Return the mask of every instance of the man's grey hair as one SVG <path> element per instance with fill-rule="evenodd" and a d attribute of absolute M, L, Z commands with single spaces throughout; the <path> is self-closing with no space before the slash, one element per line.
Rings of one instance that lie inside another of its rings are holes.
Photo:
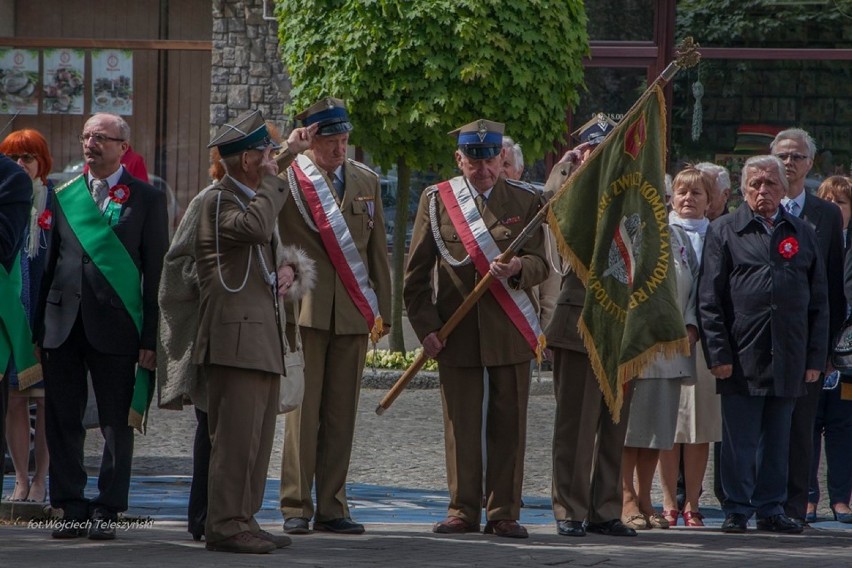
<path fill-rule="evenodd" d="M 101 112 L 94 114 L 87 120 L 85 125 L 88 125 L 89 121 L 97 117 L 110 117 L 118 128 L 119 132 L 119 137 L 125 141 L 130 141 L 131 132 L 129 124 L 119 115 L 111 113 Z"/>
<path fill-rule="evenodd" d="M 789 183 L 786 176 L 784 163 L 777 157 L 773 155 L 762 155 L 749 158 L 745 163 L 742 168 L 740 189 L 744 196 L 747 187 L 749 177 L 750 177 L 752 170 L 767 170 L 775 168 L 785 193 L 789 188 Z"/>
<path fill-rule="evenodd" d="M 770 151 L 775 153 L 775 146 L 784 140 L 795 140 L 805 144 L 808 150 L 808 158 L 813 159 L 816 153 L 816 144 L 814 140 L 807 131 L 799 128 L 793 128 L 784 130 L 777 134 L 775 138 L 770 145 Z"/>
<path fill-rule="evenodd" d="M 231 171 L 236 171 L 241 164 L 242 158 L 242 152 L 240 152 L 235 154 L 229 155 L 221 158 L 220 161 L 226 173 L 230 175 Z"/>
<path fill-rule="evenodd" d="M 694 167 L 699 170 L 709 175 L 712 180 L 713 180 L 716 191 L 720 196 L 726 189 L 731 190 L 731 184 L 729 171 L 725 167 L 709 162 L 696 163 Z"/>
<path fill-rule="evenodd" d="M 508 136 L 503 136 L 502 146 L 512 153 L 515 168 L 523 170 L 524 166 L 524 160 L 521 146 Z"/>

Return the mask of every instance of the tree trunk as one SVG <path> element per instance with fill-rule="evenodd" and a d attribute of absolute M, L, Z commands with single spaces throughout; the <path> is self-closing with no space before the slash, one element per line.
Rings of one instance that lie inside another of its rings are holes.
<path fill-rule="evenodd" d="M 394 223 L 392 263 L 391 269 L 392 277 L 392 302 L 391 329 L 389 341 L 391 351 L 405 353 L 405 348 L 402 323 L 403 297 L 402 293 L 404 270 L 404 261 L 407 250 L 406 238 L 409 215 L 409 203 L 411 170 L 404 158 L 399 158 L 397 162 L 398 179 L 396 209 Z"/>

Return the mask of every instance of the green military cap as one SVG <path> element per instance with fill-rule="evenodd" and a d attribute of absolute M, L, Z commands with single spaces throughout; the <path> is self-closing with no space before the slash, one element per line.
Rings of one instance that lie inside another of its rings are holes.
<path fill-rule="evenodd" d="M 257 110 L 242 114 L 232 121 L 221 126 L 209 144 L 208 148 L 216 146 L 223 157 L 251 149 L 263 150 L 270 146 L 276 150 L 282 147 L 271 139 L 262 114 Z"/>
<path fill-rule="evenodd" d="M 302 126 L 306 127 L 318 122 L 317 135 L 326 136 L 350 132 L 353 128 L 351 123 L 343 100 L 331 97 L 324 97 L 302 112 L 295 116 L 295 119 L 302 122 Z"/>
<path fill-rule="evenodd" d="M 571 134 L 582 143 L 587 143 L 591 145 L 596 145 L 601 143 L 605 138 L 615 127 L 618 124 L 603 112 L 597 114 L 573 133 Z"/>
<path fill-rule="evenodd" d="M 451 136 L 457 137 L 459 150 L 468 157 L 474 159 L 486 159 L 499 155 L 502 149 L 502 141 L 504 129 L 504 124 L 484 119 L 480 119 L 449 132 Z"/>

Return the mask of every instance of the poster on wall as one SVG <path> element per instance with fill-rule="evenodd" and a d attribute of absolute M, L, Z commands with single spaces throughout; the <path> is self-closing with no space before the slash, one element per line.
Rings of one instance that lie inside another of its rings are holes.
<path fill-rule="evenodd" d="M 38 114 L 39 76 L 39 50 L 0 48 L 0 114 L 10 114 L 33 115 Z"/>
<path fill-rule="evenodd" d="M 84 100 L 84 51 L 76 49 L 43 49 L 44 65 L 43 79 L 44 89 L 42 101 L 42 113 L 47 114 L 64 114 L 79 115 L 83 114 Z"/>
<path fill-rule="evenodd" d="M 106 50 L 92 50 L 92 112 L 109 112 L 121 115 L 133 115 L 133 64 L 132 51 L 128 50 L 108 49 Z"/>

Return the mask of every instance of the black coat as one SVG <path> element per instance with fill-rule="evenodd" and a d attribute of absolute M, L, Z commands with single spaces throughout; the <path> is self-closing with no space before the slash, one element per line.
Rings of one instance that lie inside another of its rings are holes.
<path fill-rule="evenodd" d="M 132 355 L 140 349 L 155 350 L 158 316 L 158 290 L 163 258 L 168 247 L 168 221 L 165 193 L 133 177 L 124 170 L 119 182 L 130 187 L 130 196 L 122 206 L 119 221 L 111 228 L 125 247 L 140 273 L 143 305 L 142 330 L 141 337 L 123 303 L 103 275 L 90 260 L 69 225 L 58 199 L 56 203 L 53 229 L 48 252 L 47 264 L 41 287 L 34 332 L 35 337 L 42 348 L 58 348 L 66 340 L 80 312 L 88 342 L 99 351 L 116 355 Z"/>
<path fill-rule="evenodd" d="M 770 236 L 748 206 L 744 204 L 734 213 L 712 222 L 706 234 L 699 285 L 699 312 L 703 345 L 708 367 L 733 364 L 733 375 L 727 379 L 716 381 L 719 394 L 747 394 L 761 396 L 797 397 L 805 394 L 805 369 L 824 370 L 827 356 L 829 313 L 825 272 L 816 234 L 809 224 L 782 211 Z M 778 247 L 785 241 L 795 243 L 799 250 L 787 258 L 783 257 Z"/>
<path fill-rule="evenodd" d="M 805 221 L 815 230 L 819 248 L 824 262 L 828 292 L 828 298 L 830 314 L 829 319 L 829 338 L 833 338 L 836 334 L 845 318 L 847 303 L 844 296 L 844 253 L 845 249 L 843 237 L 842 216 L 839 209 L 836 205 L 807 192 L 805 202 L 800 219 Z M 833 349 L 834 345 L 830 343 L 829 350 Z"/>
<path fill-rule="evenodd" d="M 11 270 L 13 263 L 21 249 L 22 243 L 28 223 L 32 201 L 32 182 L 27 174 L 20 166 L 4 155 L 0 154 L 0 262 L 7 271 Z"/>

